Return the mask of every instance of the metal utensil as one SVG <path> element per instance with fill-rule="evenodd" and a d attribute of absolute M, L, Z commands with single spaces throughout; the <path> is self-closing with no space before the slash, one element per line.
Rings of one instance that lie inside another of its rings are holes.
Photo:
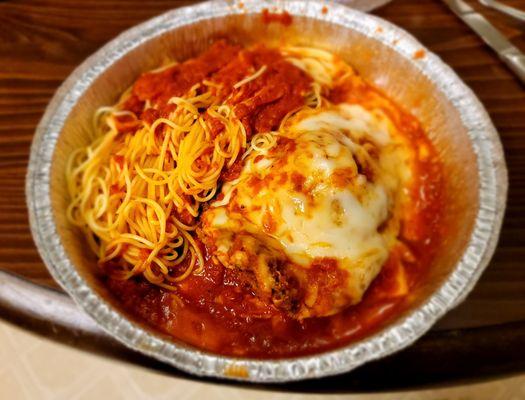
<path fill-rule="evenodd" d="M 494 0 L 478 0 L 481 4 L 498 11 L 518 20 L 525 22 L 525 12 L 510 6 L 504 4 L 498 1 Z"/>
<path fill-rule="evenodd" d="M 461 19 L 473 30 L 480 36 L 482 40 L 496 52 L 500 58 L 515 74 L 521 81 L 525 83 L 525 55 L 516 47 L 498 30 L 484 17 L 462 0 L 443 0 L 456 15 Z"/>

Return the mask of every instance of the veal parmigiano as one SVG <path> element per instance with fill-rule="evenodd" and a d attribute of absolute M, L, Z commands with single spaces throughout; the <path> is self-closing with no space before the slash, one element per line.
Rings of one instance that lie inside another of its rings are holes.
<path fill-rule="evenodd" d="M 299 318 L 332 315 L 348 305 L 358 303 L 386 260 L 399 232 L 398 211 L 403 200 L 403 188 L 411 178 L 410 162 L 413 156 L 386 115 L 379 111 L 368 111 L 358 105 L 340 104 L 326 109 L 301 112 L 294 116 L 276 136 L 276 143 L 270 150 L 250 153 L 238 178 L 223 185 L 221 200 L 217 200 L 203 213 L 201 234 L 204 242 L 216 248 L 215 260 L 228 268 L 237 268 L 252 274 L 258 293 Z M 319 279 L 313 270 L 326 261 L 337 270 L 324 274 L 333 277 L 329 293 L 320 293 L 328 284 L 325 278 Z"/>

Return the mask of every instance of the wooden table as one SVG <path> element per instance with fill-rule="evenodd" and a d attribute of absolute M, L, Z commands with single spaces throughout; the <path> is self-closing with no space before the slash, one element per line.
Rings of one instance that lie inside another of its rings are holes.
<path fill-rule="evenodd" d="M 464 303 L 450 313 L 428 334 L 412 347 L 390 358 L 370 364 L 342 377 L 330 378 L 321 384 L 317 381 L 284 387 L 291 390 L 368 390 L 431 384 L 451 383 L 525 371 L 525 201 L 525 88 L 480 40 L 438 0 L 395 0 L 375 13 L 414 34 L 421 42 L 444 59 L 474 91 L 488 110 L 501 136 L 509 169 L 510 189 L 506 216 L 499 245 L 493 260 L 474 291 Z M 103 44 L 127 28 L 174 7 L 189 4 L 193 1 L 85 0 L 77 2 L 68 0 L 0 1 L 0 177 L 0 269 L 11 271 L 39 284 L 57 288 L 44 266 L 33 243 L 29 229 L 24 192 L 24 181 L 30 145 L 35 128 L 55 90 L 75 67 Z M 472 1 L 472 5 L 485 15 L 519 47 L 525 52 L 525 27 Z M 119 347 L 113 353 L 132 361 L 171 371 L 168 367 L 125 351 Z M 64 336 L 28 324 L 11 312 L 2 312 L 2 316 L 64 341 Z M 525 0 L 508 2 L 509 4 L 525 10 Z M 81 345 L 78 337 L 73 343 Z"/>

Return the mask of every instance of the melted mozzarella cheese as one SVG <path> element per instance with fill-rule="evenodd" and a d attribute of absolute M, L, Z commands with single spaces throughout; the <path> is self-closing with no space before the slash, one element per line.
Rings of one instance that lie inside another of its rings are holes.
<path fill-rule="evenodd" d="M 349 132 L 353 140 L 359 140 L 365 138 L 371 140 L 378 145 L 384 146 L 390 143 L 391 139 L 389 131 L 392 129 L 392 124 L 384 115 L 379 112 L 372 112 L 365 110 L 362 106 L 354 104 L 341 104 L 334 110 L 330 111 L 326 111 L 300 121 L 295 127 L 298 131 L 315 131 L 319 132 L 336 130 Z"/>
<path fill-rule="evenodd" d="M 357 105 L 340 105 L 328 110 L 297 115 L 280 135 L 276 146 L 266 154 L 252 153 L 246 158 L 245 165 L 238 179 L 222 186 L 223 200 L 215 202 L 202 216 L 202 230 L 203 240 L 215 246 L 217 260 L 229 268 L 254 269 L 260 289 L 270 298 L 275 291 L 273 287 L 283 274 L 282 268 L 275 272 L 276 259 L 286 268 L 286 272 L 299 282 L 303 295 L 296 313 L 298 317 L 320 316 L 332 314 L 349 305 L 357 303 L 386 260 L 398 233 L 399 225 L 395 216 L 402 181 L 410 178 L 410 154 L 397 140 L 395 128 L 385 115 L 370 112 Z M 337 282 L 331 293 L 318 293 L 319 287 L 309 278 L 308 272 L 316 260 L 336 260 L 338 268 L 346 278 Z M 331 298 L 328 304 L 322 296 Z"/>

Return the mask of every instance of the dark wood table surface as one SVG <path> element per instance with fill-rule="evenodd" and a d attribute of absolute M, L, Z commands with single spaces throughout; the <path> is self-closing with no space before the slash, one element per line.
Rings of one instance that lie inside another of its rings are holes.
<path fill-rule="evenodd" d="M 491 50 L 438 0 L 395 0 L 374 12 L 407 30 L 450 65 L 475 92 L 489 112 L 501 136 L 509 169 L 510 187 L 506 217 L 495 256 L 473 292 L 464 303 L 451 312 L 414 346 L 388 359 L 370 364 L 342 377 L 328 379 L 332 390 L 363 389 L 379 389 L 417 385 L 452 383 L 525 371 L 525 201 L 525 88 L 499 60 Z M 123 30 L 169 9 L 194 2 L 159 0 L 148 1 L 130 0 L 36 0 L 32 1 L 0 1 L 0 269 L 11 271 L 38 284 L 58 288 L 48 273 L 33 243 L 29 229 L 24 190 L 24 182 L 30 144 L 37 124 L 54 92 L 71 71 L 88 56 Z M 468 1 L 525 52 L 525 26 L 484 7 L 476 1 Z M 320 390 L 316 382 L 286 387 L 292 390 Z M 505 2 L 525 11 L 525 0 Z M 152 367 L 168 370 L 155 362 Z M 138 356 L 134 362 L 148 362 Z"/>

